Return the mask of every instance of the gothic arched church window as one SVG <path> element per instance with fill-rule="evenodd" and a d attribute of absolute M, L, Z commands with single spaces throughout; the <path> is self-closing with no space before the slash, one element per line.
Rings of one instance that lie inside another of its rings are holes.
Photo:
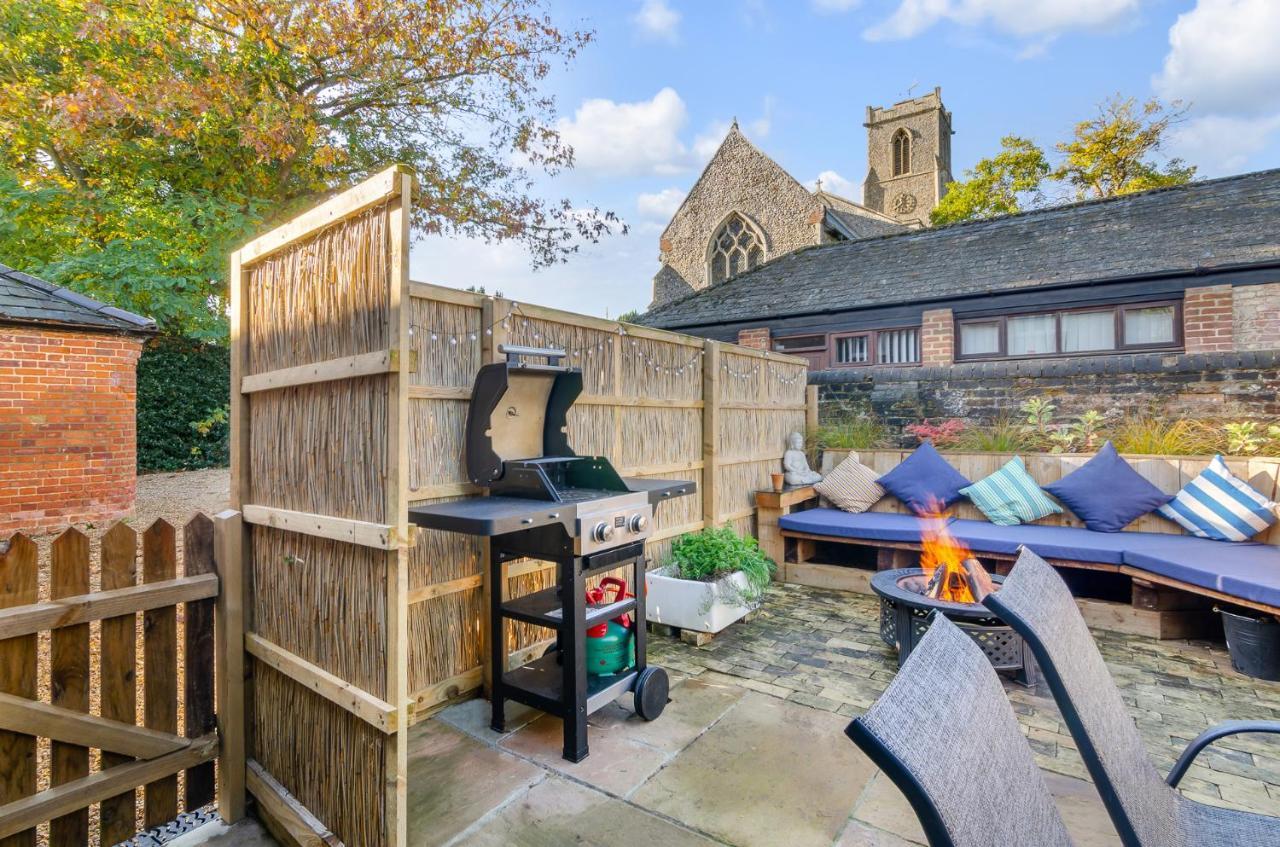
<path fill-rule="evenodd" d="M 909 133 L 904 129 L 900 129 L 892 136 L 893 168 L 893 176 L 900 176 L 909 173 L 911 169 L 911 143 Z"/>
<path fill-rule="evenodd" d="M 733 213 L 724 222 L 714 235 L 709 246 L 709 276 L 711 285 L 723 281 L 754 268 L 764 261 L 764 246 L 760 236 L 754 227 L 739 214 Z"/>

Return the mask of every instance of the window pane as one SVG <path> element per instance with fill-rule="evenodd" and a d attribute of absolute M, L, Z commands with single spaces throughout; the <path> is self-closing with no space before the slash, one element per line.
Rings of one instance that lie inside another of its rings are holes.
<path fill-rule="evenodd" d="M 838 338 L 836 344 L 837 362 L 843 364 L 859 364 L 868 362 L 868 336 L 863 335 Z"/>
<path fill-rule="evenodd" d="M 1129 345 L 1167 344 L 1174 342 L 1174 306 L 1162 306 L 1137 309 L 1129 309 L 1124 311 L 1124 344 Z"/>
<path fill-rule="evenodd" d="M 1037 315 L 1011 318 L 1007 321 L 1008 342 L 1008 352 L 1009 356 L 1044 354 L 1056 352 L 1056 320 L 1054 315 Z"/>
<path fill-rule="evenodd" d="M 779 338 L 775 339 L 774 349 L 778 351 L 784 351 L 801 349 L 824 348 L 827 342 L 824 335 L 810 335 Z"/>
<path fill-rule="evenodd" d="M 1061 315 L 1062 327 L 1062 352 L 1078 352 L 1115 349 L 1115 316 L 1112 310 L 1105 311 L 1064 313 Z"/>
<path fill-rule="evenodd" d="M 962 355 L 983 355 L 999 353 L 999 331 L 1000 327 L 998 322 L 960 324 L 960 351 Z"/>
<path fill-rule="evenodd" d="M 883 364 L 902 364 L 915 363 L 919 361 L 918 341 L 918 330 L 913 329 L 882 331 L 878 332 L 877 351 L 878 363 Z"/>

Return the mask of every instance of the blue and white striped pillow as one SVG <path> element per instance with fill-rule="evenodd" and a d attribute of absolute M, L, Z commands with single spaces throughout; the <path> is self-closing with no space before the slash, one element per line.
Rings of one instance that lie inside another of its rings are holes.
<path fill-rule="evenodd" d="M 1156 510 L 1159 514 L 1179 524 L 1195 536 L 1222 541 L 1246 541 L 1271 526 L 1277 519 L 1274 510 L 1277 505 L 1233 475 L 1220 455 L 1215 457 L 1208 467 L 1189 483 L 1169 502 Z"/>
<path fill-rule="evenodd" d="M 986 478 L 959 490 L 994 524 L 1008 526 L 1031 522 L 1050 515 L 1062 513 L 1062 509 L 1043 492 L 1026 470 L 1022 457 L 1015 457 Z"/>

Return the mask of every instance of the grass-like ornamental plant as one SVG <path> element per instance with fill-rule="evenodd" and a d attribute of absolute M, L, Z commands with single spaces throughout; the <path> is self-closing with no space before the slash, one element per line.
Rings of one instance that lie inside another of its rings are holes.
<path fill-rule="evenodd" d="M 740 570 L 746 576 L 747 588 L 741 589 L 729 581 L 721 582 L 721 601 L 731 605 L 758 606 L 776 568 L 775 564 L 760 548 L 755 537 L 738 535 L 729 525 L 709 528 L 681 536 L 673 543 L 669 561 L 679 579 L 714 583 Z"/>

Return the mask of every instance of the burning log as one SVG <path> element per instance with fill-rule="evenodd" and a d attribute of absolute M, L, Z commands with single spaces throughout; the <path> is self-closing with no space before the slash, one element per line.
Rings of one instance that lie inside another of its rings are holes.
<path fill-rule="evenodd" d="M 965 580 L 975 603 L 981 603 L 984 598 L 995 590 L 994 584 L 989 574 L 977 559 L 970 557 L 963 560 L 962 567 Z"/>

